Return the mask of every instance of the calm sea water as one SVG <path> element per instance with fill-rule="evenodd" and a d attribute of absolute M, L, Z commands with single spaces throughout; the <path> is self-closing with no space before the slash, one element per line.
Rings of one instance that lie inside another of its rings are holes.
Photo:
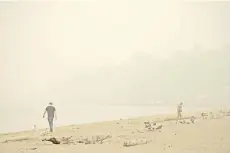
<path fill-rule="evenodd" d="M 118 120 L 121 118 L 125 119 L 126 118 L 144 116 L 148 115 L 172 113 L 176 112 L 176 107 L 156 106 L 91 106 L 78 106 L 67 105 L 57 107 L 57 113 L 58 119 L 55 123 L 55 126 L 69 125 L 103 121 L 112 120 Z M 1 114 L 0 118 L 2 123 L 0 127 L 0 133 L 11 132 L 21 131 L 26 130 L 31 130 L 35 124 L 39 128 L 46 128 L 48 125 L 47 120 L 42 118 L 43 113 L 45 108 L 41 107 L 41 108 L 29 106 L 24 106 L 20 108 L 13 108 L 1 110 Z M 194 112 L 195 108 L 184 108 L 184 111 L 188 111 L 193 110 Z M 204 109 L 203 107 L 199 109 Z"/>

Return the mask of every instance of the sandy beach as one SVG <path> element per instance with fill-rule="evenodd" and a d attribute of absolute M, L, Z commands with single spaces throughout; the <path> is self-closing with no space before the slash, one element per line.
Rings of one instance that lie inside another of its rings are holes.
<path fill-rule="evenodd" d="M 56 0 L 38 3 L 39 0 L 35 2 L 30 1 L 0 2 L 0 125 L 0 153 L 230 153 L 230 27 L 230 1 L 192 0 L 145 0 L 120 0 L 74 0 L 60 2 Z"/>
<path fill-rule="evenodd" d="M 0 153 L 48 153 L 52 152 L 59 153 L 63 152 L 68 153 L 76 152 L 87 153 L 95 152 L 106 153 L 108 152 L 113 153 L 138 153 L 142 152 L 149 153 L 157 152 L 166 153 L 217 153 L 219 152 L 224 153 L 230 153 L 230 135 L 229 131 L 230 125 L 230 120 L 229 113 L 225 112 L 216 112 L 211 115 L 209 111 L 203 118 L 200 113 L 188 114 L 181 120 L 177 122 L 174 115 L 171 114 L 165 115 L 142 117 L 133 119 L 121 119 L 117 121 L 112 121 L 97 123 L 78 125 L 74 125 L 63 127 L 59 127 L 55 129 L 55 132 L 49 133 L 45 130 L 38 130 L 14 133 L 0 134 Z M 54 138 L 61 144 L 53 144 L 49 138 Z M 191 116 L 196 117 L 195 121 L 191 120 Z"/>

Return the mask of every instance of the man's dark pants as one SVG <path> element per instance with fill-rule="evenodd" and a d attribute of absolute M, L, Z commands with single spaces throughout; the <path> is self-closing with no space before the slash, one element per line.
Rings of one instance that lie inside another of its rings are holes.
<path fill-rule="evenodd" d="M 50 132 L 53 132 L 53 117 L 49 117 L 48 119 L 50 130 Z"/>

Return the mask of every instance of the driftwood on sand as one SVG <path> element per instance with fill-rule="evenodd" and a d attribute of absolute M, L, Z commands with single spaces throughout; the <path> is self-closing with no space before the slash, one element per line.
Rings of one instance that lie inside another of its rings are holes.
<path fill-rule="evenodd" d="M 48 141 L 53 143 L 54 144 L 74 144 L 78 143 L 89 144 L 101 144 L 105 142 L 105 141 L 110 139 L 111 138 L 113 137 L 110 135 L 97 135 L 95 136 L 90 137 L 92 138 L 84 137 L 80 137 L 77 141 L 75 138 L 74 140 L 72 136 L 68 137 L 63 137 L 58 139 L 54 137 L 50 138 L 43 139 L 42 141 Z"/>
<path fill-rule="evenodd" d="M 180 124 L 190 124 L 190 122 L 183 120 L 178 122 L 182 123 Z"/>
<path fill-rule="evenodd" d="M 60 141 L 58 140 L 54 137 L 50 138 L 41 140 L 44 141 L 48 141 L 53 143 L 54 144 L 60 144 Z"/>
<path fill-rule="evenodd" d="M 80 138 L 78 141 L 77 139 L 77 143 L 92 144 L 102 144 L 103 143 L 107 140 L 111 139 L 112 137 L 112 135 L 95 135 L 97 136 L 92 136 L 92 138 L 84 137 L 80 137 Z"/>
<path fill-rule="evenodd" d="M 19 138 L 15 139 L 12 139 L 3 141 L 2 143 L 15 142 L 19 142 L 29 140 L 29 138 Z"/>
<path fill-rule="evenodd" d="M 222 110 L 220 110 L 220 114 L 223 116 L 230 116 L 230 110 L 226 111 Z"/>
<path fill-rule="evenodd" d="M 207 119 L 209 115 L 208 113 L 205 112 L 201 113 L 202 120 L 203 119 Z"/>
<path fill-rule="evenodd" d="M 189 120 L 185 121 L 187 120 L 178 121 L 182 124 L 190 124 L 190 123 L 194 124 L 196 119 L 196 117 L 195 116 L 191 116 Z"/>
<path fill-rule="evenodd" d="M 62 137 L 61 139 L 61 143 L 64 144 L 75 144 L 73 140 L 72 139 L 71 140 L 72 136 L 68 137 Z"/>
<path fill-rule="evenodd" d="M 151 142 L 151 140 L 143 139 L 135 139 L 133 140 L 129 140 L 123 143 L 124 148 L 125 147 L 129 147 L 134 146 L 147 144 Z"/>
<path fill-rule="evenodd" d="M 162 125 L 157 125 L 154 121 L 153 123 L 149 122 L 144 122 L 145 126 L 145 128 L 149 130 L 150 131 L 158 130 L 162 128 L 164 126 Z"/>

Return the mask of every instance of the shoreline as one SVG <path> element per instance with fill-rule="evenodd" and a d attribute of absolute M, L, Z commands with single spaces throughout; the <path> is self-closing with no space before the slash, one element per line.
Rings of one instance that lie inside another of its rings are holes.
<path fill-rule="evenodd" d="M 132 118 L 136 118 L 148 116 L 152 116 L 170 114 L 176 113 L 176 107 L 171 105 L 167 106 L 144 106 L 140 107 L 134 106 L 95 106 L 82 105 L 76 108 L 69 106 L 56 106 L 58 110 L 58 120 L 54 122 L 54 125 L 58 127 L 62 126 L 66 126 L 74 124 L 86 124 L 91 123 L 108 121 L 115 120 L 119 120 L 120 118 L 127 119 Z M 12 133 L 23 131 L 27 131 L 32 129 L 35 124 L 39 130 L 47 127 L 47 120 L 42 118 L 41 110 L 44 108 L 39 108 L 30 113 L 30 115 L 20 114 L 14 117 L 10 115 L 8 119 L 14 122 L 7 122 L 2 126 L 0 128 L 0 133 Z M 196 107 L 186 106 L 184 108 L 184 112 L 205 111 L 215 109 L 215 107 Z M 3 116 L 7 116 L 10 114 L 3 114 L 2 118 L 3 120 Z M 22 110 L 17 110 L 20 111 Z"/>
<path fill-rule="evenodd" d="M 52 152 L 59 153 L 65 152 L 66 153 L 71 153 L 75 151 L 87 153 L 98 152 L 105 153 L 109 152 L 113 153 L 122 152 L 120 153 L 127 152 L 138 153 L 142 152 L 149 153 L 155 152 L 168 153 L 168 152 L 175 153 L 181 152 L 190 153 L 195 153 L 199 152 L 206 153 L 214 153 L 218 152 L 225 153 L 229 153 L 230 149 L 229 145 L 230 141 L 229 132 L 230 122 L 230 111 L 226 110 L 224 113 L 219 110 L 203 111 L 208 114 L 208 118 L 201 118 L 201 111 L 185 112 L 182 119 L 177 122 L 176 115 L 170 113 L 161 115 L 143 116 L 135 118 L 116 120 L 112 120 L 101 122 L 97 122 L 85 124 L 74 124 L 66 126 L 61 126 L 56 128 L 53 133 L 51 133 L 43 129 L 39 129 L 36 131 L 28 131 L 13 133 L 8 133 L 0 136 L 0 152 L 5 152 L 10 153 L 21 152 L 25 153 L 38 152 L 48 153 Z M 197 118 L 193 123 L 191 116 L 195 116 Z M 211 111 L 215 116 L 210 115 Z"/>
<path fill-rule="evenodd" d="M 98 125 L 108 123 L 118 122 L 120 121 L 143 120 L 141 119 L 149 120 L 153 120 L 157 123 L 169 121 L 173 121 L 177 120 L 177 116 L 176 112 L 174 113 L 161 113 L 150 115 L 146 115 L 134 117 L 127 117 L 116 119 L 105 120 L 92 122 L 83 123 L 75 124 L 76 123 L 66 125 L 62 125 L 56 126 L 54 130 L 56 129 L 60 129 L 65 128 L 72 126 L 85 126 L 95 124 L 93 125 Z M 199 118 L 201 113 L 204 112 L 217 112 L 220 110 L 216 109 L 204 109 L 201 111 L 202 110 L 196 111 L 192 111 L 192 110 L 184 112 L 182 118 L 180 119 L 188 119 L 192 116 L 194 116 L 197 118 Z M 0 135 L 9 135 L 23 133 L 29 133 L 33 131 L 33 129 L 27 130 L 18 131 L 12 132 L 0 132 Z M 38 131 L 43 131 L 47 129 L 48 129 L 48 122 L 46 128 L 41 128 L 35 129 Z"/>

